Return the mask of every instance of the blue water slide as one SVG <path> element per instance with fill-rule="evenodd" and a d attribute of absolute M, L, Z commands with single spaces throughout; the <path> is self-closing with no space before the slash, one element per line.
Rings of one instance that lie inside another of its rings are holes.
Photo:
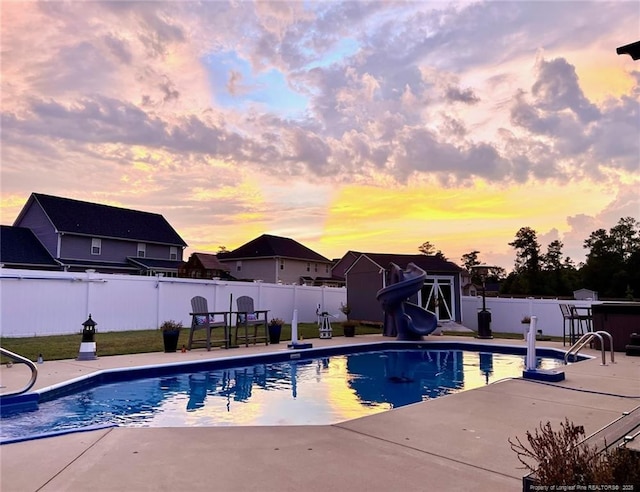
<path fill-rule="evenodd" d="M 413 263 L 409 263 L 405 271 L 397 265 L 392 263 L 390 266 L 389 285 L 379 290 L 376 297 L 385 313 L 383 334 L 387 336 L 397 336 L 397 340 L 422 340 L 423 336 L 432 333 L 437 327 L 437 318 L 435 314 L 407 300 L 421 290 L 426 278 L 426 272 Z"/>

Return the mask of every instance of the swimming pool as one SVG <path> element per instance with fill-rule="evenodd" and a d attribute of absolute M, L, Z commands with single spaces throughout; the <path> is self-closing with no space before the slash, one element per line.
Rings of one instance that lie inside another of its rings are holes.
<path fill-rule="evenodd" d="M 5 443 L 47 435 L 107 426 L 154 427 L 253 425 L 314 425 L 329 424 L 360 417 L 482 386 L 503 378 L 521 376 L 525 364 L 522 347 L 488 347 L 451 343 L 409 344 L 386 343 L 374 346 L 341 347 L 311 351 L 270 354 L 247 359 L 233 358 L 189 364 L 179 364 L 104 372 L 39 394 L 37 407 L 3 405 L 0 434 L 0 442 Z M 562 352 L 550 351 L 543 355 L 538 348 L 538 366 L 547 369 L 562 366 Z"/>

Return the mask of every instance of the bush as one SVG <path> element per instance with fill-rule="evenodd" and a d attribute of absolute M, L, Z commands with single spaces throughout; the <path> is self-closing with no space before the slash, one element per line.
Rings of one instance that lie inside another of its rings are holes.
<path fill-rule="evenodd" d="M 518 459 L 528 471 L 533 472 L 540 485 L 564 485 L 619 484 L 639 483 L 640 475 L 640 454 L 621 448 L 599 452 L 596 447 L 583 443 L 585 432 L 583 426 L 576 426 L 566 418 L 559 431 L 553 431 L 550 422 L 540 425 L 533 434 L 527 430 L 526 435 L 530 449 L 517 438 L 508 440 L 512 450 L 517 453 Z"/>

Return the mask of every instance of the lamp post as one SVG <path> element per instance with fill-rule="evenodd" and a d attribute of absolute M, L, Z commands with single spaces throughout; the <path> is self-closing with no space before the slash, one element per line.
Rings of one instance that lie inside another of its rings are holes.
<path fill-rule="evenodd" d="M 475 265 L 470 268 L 480 277 L 482 284 L 482 310 L 478 312 L 478 330 L 477 338 L 482 339 L 491 339 L 493 338 L 490 326 L 491 322 L 491 313 L 486 308 L 486 280 L 491 270 L 498 267 L 486 265 Z"/>

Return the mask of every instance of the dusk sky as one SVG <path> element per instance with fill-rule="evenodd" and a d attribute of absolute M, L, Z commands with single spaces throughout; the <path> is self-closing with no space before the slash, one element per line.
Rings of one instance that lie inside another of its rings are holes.
<path fill-rule="evenodd" d="M 616 54 L 617 47 L 640 40 L 640 2 L 610 2 L 290 2 L 206 1 L 0 2 L 1 35 L 1 223 L 11 225 L 32 191 L 163 214 L 189 245 L 184 258 L 194 251 L 215 253 L 221 244 L 231 250 L 264 233 L 293 238 L 329 258 L 341 257 L 347 250 L 415 254 L 426 240 L 459 265 L 462 254 L 479 249 L 481 261 L 511 269 L 516 255 L 508 244 L 523 225 L 536 229 L 543 251 L 554 238 L 564 242 L 564 254 L 583 262 L 583 242 L 593 230 L 613 227 L 622 216 L 640 217 L 640 62 Z"/>

